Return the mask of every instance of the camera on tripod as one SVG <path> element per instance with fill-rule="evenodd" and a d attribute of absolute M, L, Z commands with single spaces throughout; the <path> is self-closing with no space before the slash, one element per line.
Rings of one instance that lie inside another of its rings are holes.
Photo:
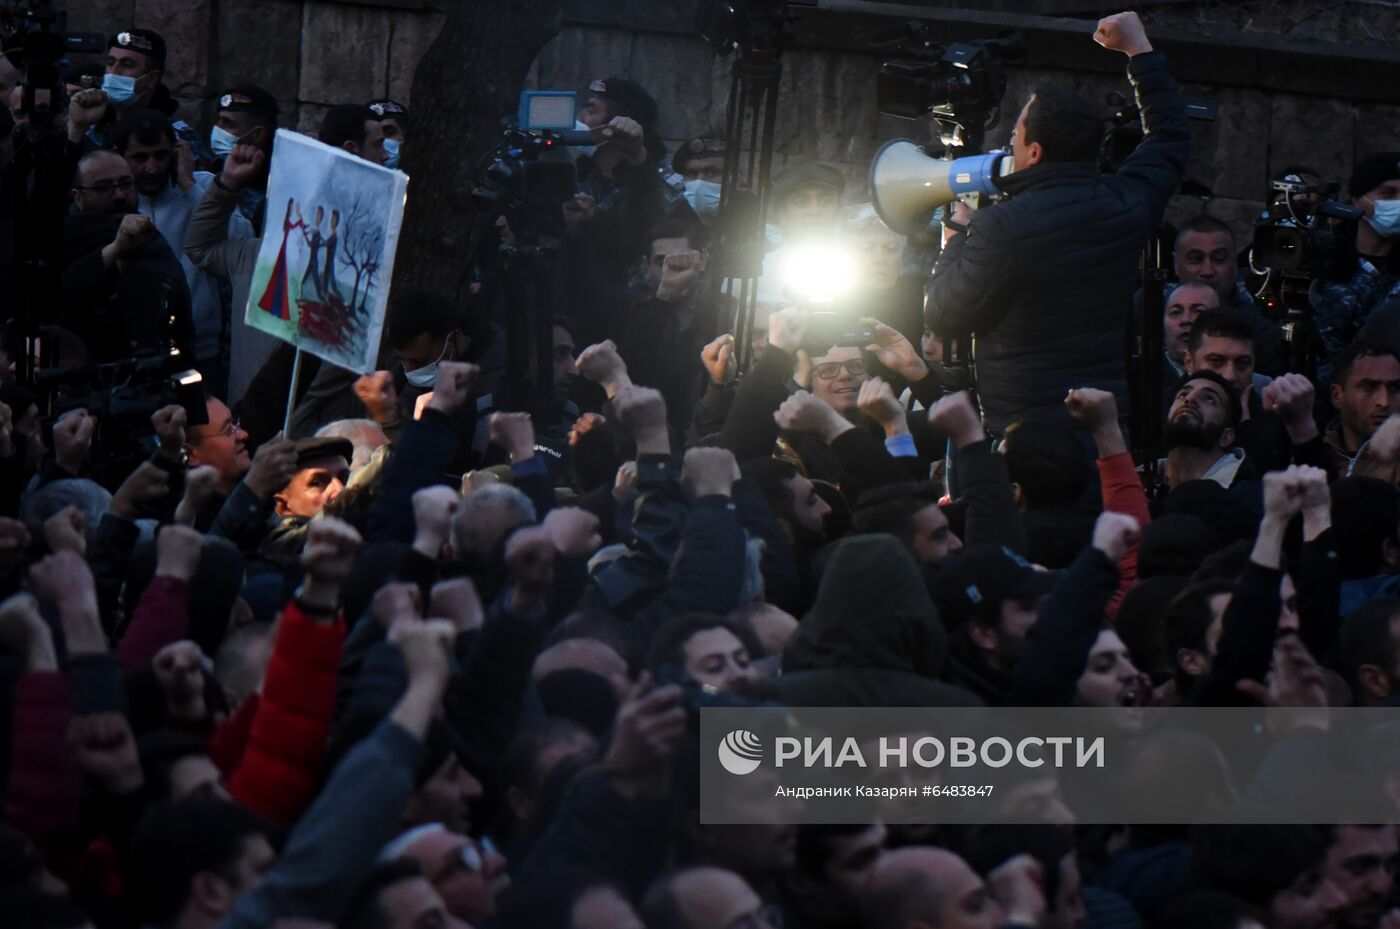
<path fill-rule="evenodd" d="M 1350 254 L 1350 243 L 1347 226 L 1360 220 L 1364 212 L 1358 208 L 1340 203 L 1334 199 L 1341 186 L 1335 183 L 1327 184 L 1295 173 L 1269 182 L 1272 193 L 1270 205 L 1256 225 L 1250 256 L 1251 268 L 1262 275 L 1313 279 L 1332 276 L 1344 270 Z"/>

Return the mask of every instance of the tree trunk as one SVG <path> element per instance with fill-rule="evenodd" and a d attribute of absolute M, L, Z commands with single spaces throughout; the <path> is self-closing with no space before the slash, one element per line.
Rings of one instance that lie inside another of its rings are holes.
<path fill-rule="evenodd" d="M 404 225 L 397 251 L 394 289 L 422 288 L 455 297 L 465 269 L 473 219 L 471 195 L 475 165 L 499 140 L 502 131 L 501 116 L 514 112 L 529 69 L 545 43 L 557 34 L 562 23 L 564 0 L 452 0 L 440 34 L 417 66 L 412 85 L 411 110 L 415 117 L 403 158 L 403 170 L 411 177 Z"/>

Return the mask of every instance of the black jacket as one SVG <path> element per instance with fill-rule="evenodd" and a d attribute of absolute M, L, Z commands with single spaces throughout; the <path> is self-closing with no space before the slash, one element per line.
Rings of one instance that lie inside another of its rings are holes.
<path fill-rule="evenodd" d="M 194 336 L 189 289 L 179 260 L 163 237 L 154 234 L 124 255 L 112 269 L 104 268 L 100 251 L 114 239 L 123 217 L 104 214 L 74 214 L 68 217 L 64 229 L 63 309 L 59 319 L 83 341 L 95 363 L 123 360 L 135 354 L 162 350 L 168 339 L 176 344 L 185 358 L 193 358 Z"/>
<path fill-rule="evenodd" d="M 973 332 L 979 395 L 989 430 L 1000 435 L 1014 422 L 1032 420 L 1071 424 L 1062 402 L 1069 388 L 1088 386 L 1113 391 L 1122 410 L 1128 403 L 1124 365 L 1124 331 L 1139 278 L 1139 251 L 1154 231 L 1185 169 L 1190 148 L 1184 101 L 1161 53 L 1133 56 L 1127 71 L 1136 89 L 1148 135 L 1115 175 L 1101 175 L 1092 163 L 1042 163 L 1013 174 L 998 183 L 1011 198 L 978 212 L 963 235 L 954 236 L 940 257 L 927 291 L 926 323 L 945 337 Z"/>
<path fill-rule="evenodd" d="M 785 648 L 777 691 L 782 702 L 794 706 L 975 706 L 979 702 L 973 694 L 938 680 L 946 657 L 947 636 L 918 567 L 900 542 L 887 535 L 857 535 L 839 542 L 820 584 L 816 601 Z"/>

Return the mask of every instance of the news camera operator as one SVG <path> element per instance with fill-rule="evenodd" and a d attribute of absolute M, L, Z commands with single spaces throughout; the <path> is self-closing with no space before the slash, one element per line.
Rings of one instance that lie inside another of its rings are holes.
<path fill-rule="evenodd" d="M 1022 110 L 1011 138 L 1015 172 L 998 182 L 1009 199 L 972 214 L 960 203 L 947 223 L 944 248 L 927 289 L 926 322 L 935 333 L 974 333 L 979 397 L 988 432 L 999 435 L 1015 422 L 1034 420 L 1072 425 L 1062 403 L 1068 389 L 1086 384 L 1115 393 L 1120 409 L 1128 409 L 1123 351 L 1125 327 L 1138 281 L 1138 252 L 1159 223 L 1166 205 L 1181 178 L 1190 152 L 1185 102 L 1160 53 L 1154 52 L 1138 15 L 1127 11 L 1099 21 L 1094 41 L 1129 56 L 1128 75 L 1134 86 L 1145 122 L 1145 139 L 1114 175 L 1101 175 L 1096 162 L 1103 132 L 1094 104 L 1075 94 L 1057 90 L 1035 94 Z"/>
<path fill-rule="evenodd" d="M 1370 154 L 1356 164 L 1347 189 L 1354 205 L 1363 211 L 1363 217 L 1355 224 L 1355 253 L 1346 272 L 1319 283 L 1312 296 L 1317 333 L 1325 356 L 1319 367 L 1319 379 L 1329 381 L 1334 357 L 1356 337 L 1373 310 L 1387 300 L 1400 295 L 1400 213 L 1400 151 Z"/>

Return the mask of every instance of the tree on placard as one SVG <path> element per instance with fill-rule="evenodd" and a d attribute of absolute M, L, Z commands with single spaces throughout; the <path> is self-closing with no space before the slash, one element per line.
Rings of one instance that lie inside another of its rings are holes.
<path fill-rule="evenodd" d="M 528 72 L 543 46 L 558 33 L 563 19 L 564 0 L 459 0 L 448 5 L 441 31 L 417 66 L 411 88 L 410 110 L 416 117 L 403 150 L 402 168 L 410 177 L 406 212 L 394 269 L 394 280 L 400 289 L 411 286 L 449 294 L 457 293 L 476 216 L 471 199 L 472 167 L 500 140 L 502 116 L 514 112 Z"/>
<path fill-rule="evenodd" d="M 351 296 L 346 305 L 357 319 L 362 313 L 367 302 L 366 298 L 373 280 L 372 268 L 377 269 L 377 261 L 383 248 L 385 233 L 383 225 L 375 221 L 365 205 L 361 195 L 357 193 L 343 227 L 341 259 L 355 272 Z"/>

